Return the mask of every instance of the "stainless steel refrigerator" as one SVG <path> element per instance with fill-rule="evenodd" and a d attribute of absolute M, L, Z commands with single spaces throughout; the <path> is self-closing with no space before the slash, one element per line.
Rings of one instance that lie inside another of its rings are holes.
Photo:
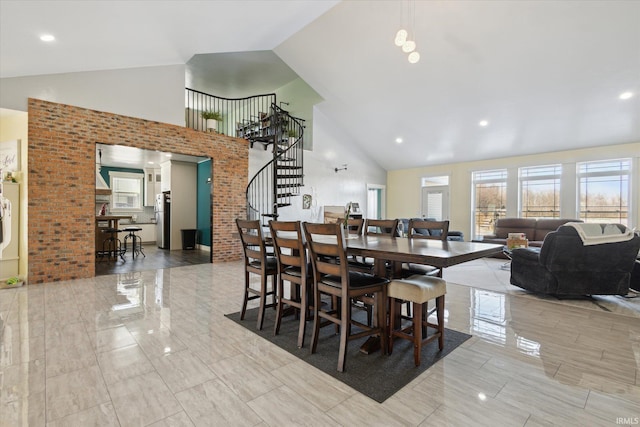
<path fill-rule="evenodd" d="M 170 192 L 164 192 L 156 195 L 155 208 L 157 243 L 158 247 L 162 249 L 170 249 L 170 223 L 171 199 Z"/>

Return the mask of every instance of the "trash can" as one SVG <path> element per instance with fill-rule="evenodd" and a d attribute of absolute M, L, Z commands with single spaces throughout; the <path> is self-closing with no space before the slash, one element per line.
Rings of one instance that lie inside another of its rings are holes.
<path fill-rule="evenodd" d="M 195 249 L 196 245 L 196 237 L 197 229 L 181 229 L 182 241 L 182 250 L 190 250 Z"/>

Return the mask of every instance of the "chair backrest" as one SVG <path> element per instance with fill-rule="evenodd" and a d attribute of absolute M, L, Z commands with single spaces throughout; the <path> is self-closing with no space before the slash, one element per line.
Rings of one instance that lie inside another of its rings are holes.
<path fill-rule="evenodd" d="M 340 276 L 344 288 L 348 286 L 348 263 L 346 257 L 346 253 L 345 242 L 340 225 L 336 223 L 323 224 L 309 223 L 302 223 L 313 271 L 313 276 L 315 281 L 320 281 L 324 275 Z"/>
<path fill-rule="evenodd" d="M 236 223 L 242 243 L 245 256 L 245 265 L 248 265 L 255 261 L 259 262 L 264 266 L 266 265 L 265 260 L 266 262 L 267 253 L 261 227 L 260 220 L 246 220 L 236 219 Z"/>
<path fill-rule="evenodd" d="M 361 235 L 362 233 L 363 228 L 364 224 L 364 219 L 349 218 L 348 220 L 347 218 L 347 225 L 349 232 L 349 234 L 356 235 Z M 337 223 L 341 224 L 345 221 L 343 219 L 339 219 L 338 218 Z"/>
<path fill-rule="evenodd" d="M 443 221 L 422 220 L 414 219 L 409 220 L 408 233 L 408 238 L 417 238 L 439 240 L 446 241 L 448 236 L 449 224 L 449 220 Z"/>
<path fill-rule="evenodd" d="M 286 268 L 291 267 L 299 268 L 301 273 L 301 277 L 306 277 L 307 269 L 306 253 L 300 221 L 276 221 L 272 220 L 268 222 L 270 228 L 276 256 L 278 263 L 278 270 L 281 274 Z"/>
<path fill-rule="evenodd" d="M 398 219 L 388 220 L 371 219 L 367 219 L 364 227 L 365 231 L 365 235 L 388 235 L 393 237 L 397 237 L 398 233 Z"/>

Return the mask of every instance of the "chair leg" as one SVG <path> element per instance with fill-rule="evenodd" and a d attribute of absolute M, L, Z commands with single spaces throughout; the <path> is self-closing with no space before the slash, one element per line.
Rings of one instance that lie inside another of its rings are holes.
<path fill-rule="evenodd" d="M 278 280 L 277 291 L 274 297 L 276 297 L 277 301 L 276 317 L 274 329 L 274 335 L 277 335 L 279 333 L 283 312 L 283 300 L 284 290 L 283 281 L 280 277 Z"/>
<path fill-rule="evenodd" d="M 422 327 L 423 309 L 422 304 L 413 303 L 413 321 L 414 356 L 414 360 L 415 366 L 419 366 L 421 363 L 421 355 L 422 333 Z"/>
<path fill-rule="evenodd" d="M 439 350 L 443 350 L 444 344 L 444 316 L 445 296 L 443 295 L 436 298 L 437 312 L 437 317 L 438 331 L 440 334 L 438 340 L 439 346 Z"/>
<path fill-rule="evenodd" d="M 249 296 L 249 290 L 248 292 L 249 286 L 249 272 L 245 270 L 245 289 L 244 293 L 243 304 L 241 314 L 241 320 L 244 320 Z"/>
<path fill-rule="evenodd" d="M 257 329 L 262 330 L 264 318 L 266 304 L 267 292 L 267 278 L 265 275 L 261 275 L 261 291 L 260 289 L 261 294 L 259 300 L 259 307 L 257 323 Z"/>
<path fill-rule="evenodd" d="M 395 320 L 396 320 L 396 310 L 398 302 L 395 298 L 390 298 L 390 306 L 389 325 L 388 354 L 392 354 L 393 349 L 394 337 L 393 332 L 396 328 Z"/>
<path fill-rule="evenodd" d="M 320 294 L 318 290 L 317 286 L 314 285 L 314 289 L 313 294 L 314 294 L 313 303 L 313 316 L 314 314 L 313 323 L 313 329 L 312 340 L 310 348 L 310 353 L 312 354 L 316 352 L 319 332 L 320 326 L 320 317 L 319 315 L 321 304 Z"/>
<path fill-rule="evenodd" d="M 307 300 L 306 287 L 303 283 L 303 285 L 298 285 L 300 297 L 299 322 L 298 344 L 298 348 L 302 348 L 304 344 L 305 333 L 306 331 L 307 309 Z"/>
<path fill-rule="evenodd" d="M 338 361 L 338 365 L 337 370 L 340 372 L 344 372 L 345 367 L 346 363 L 346 350 L 348 339 L 350 332 L 350 316 L 349 314 L 351 302 L 350 298 L 342 298 L 341 305 L 341 318 L 340 339 L 340 343 Z"/>

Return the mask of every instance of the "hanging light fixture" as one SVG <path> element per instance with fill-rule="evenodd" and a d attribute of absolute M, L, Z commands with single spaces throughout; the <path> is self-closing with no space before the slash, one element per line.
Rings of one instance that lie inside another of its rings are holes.
<path fill-rule="evenodd" d="M 410 31 L 409 32 L 403 28 L 397 31 L 394 41 L 395 45 L 401 48 L 403 52 L 408 54 L 408 61 L 413 64 L 417 63 L 420 59 L 420 55 L 416 50 L 415 52 L 417 46 L 415 40 L 409 39 L 415 37 L 415 0 L 411 0 L 411 3 L 407 6 L 409 18 L 408 21 L 410 21 L 408 27 Z M 404 0 L 401 4 L 401 21 L 404 26 Z"/>
<path fill-rule="evenodd" d="M 420 59 L 420 55 L 418 52 L 414 51 L 415 52 L 411 52 L 408 56 L 408 61 L 413 64 L 417 63 Z"/>
<path fill-rule="evenodd" d="M 400 29 L 396 34 L 395 41 L 394 41 L 396 46 L 401 47 L 406 41 L 408 34 L 406 30 L 402 29 Z"/>

